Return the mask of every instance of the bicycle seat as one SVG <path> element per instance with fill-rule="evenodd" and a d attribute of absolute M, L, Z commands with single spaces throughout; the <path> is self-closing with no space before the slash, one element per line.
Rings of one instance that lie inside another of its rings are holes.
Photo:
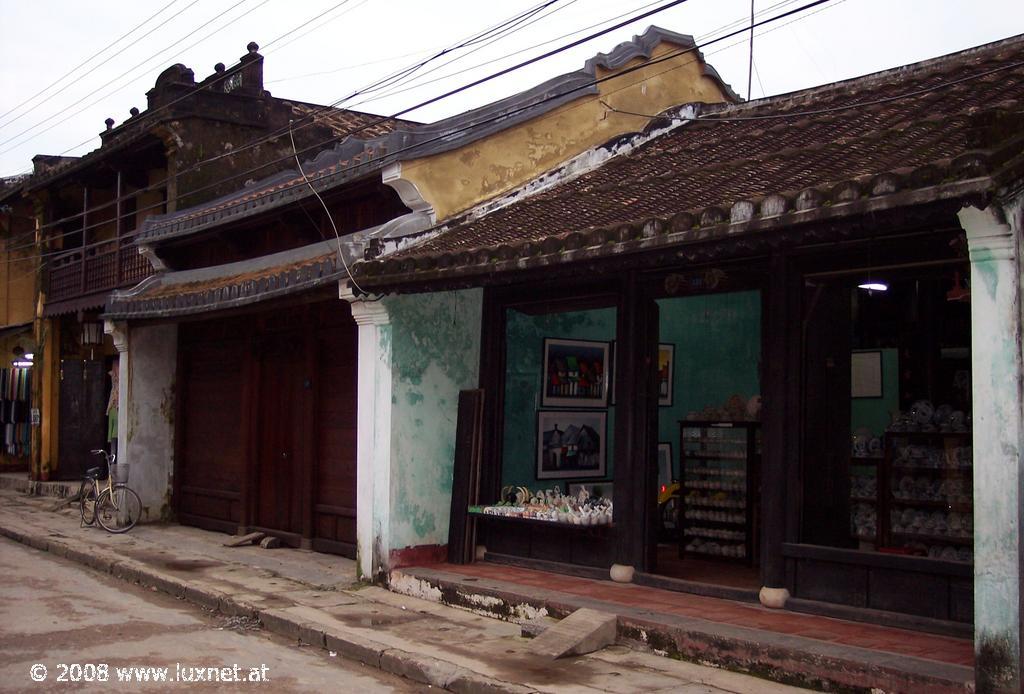
<path fill-rule="evenodd" d="M 84 476 L 96 479 L 101 476 L 101 467 L 95 467 L 87 470 Z"/>

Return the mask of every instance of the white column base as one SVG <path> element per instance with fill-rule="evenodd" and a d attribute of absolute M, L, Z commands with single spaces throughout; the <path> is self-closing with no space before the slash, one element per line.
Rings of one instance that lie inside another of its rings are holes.
<path fill-rule="evenodd" d="M 617 564 L 613 564 L 610 569 L 610 577 L 612 581 L 622 583 L 632 583 L 635 572 L 635 568 L 631 566 Z"/>
<path fill-rule="evenodd" d="M 759 594 L 759 600 L 764 607 L 775 609 L 783 609 L 791 596 L 787 588 L 779 588 L 761 587 Z"/>

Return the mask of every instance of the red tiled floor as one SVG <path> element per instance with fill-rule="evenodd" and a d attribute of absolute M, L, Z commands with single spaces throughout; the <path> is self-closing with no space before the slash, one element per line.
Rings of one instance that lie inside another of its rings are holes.
<path fill-rule="evenodd" d="M 780 633 L 797 635 L 829 642 L 973 667 L 973 644 L 971 640 L 785 611 L 770 610 L 757 605 L 630 584 L 621 584 L 544 572 L 497 564 L 477 563 L 466 565 L 440 565 L 436 568 L 466 576 L 491 579 L 524 586 L 524 591 L 538 587 L 635 608 L 653 609 L 670 614 Z"/>

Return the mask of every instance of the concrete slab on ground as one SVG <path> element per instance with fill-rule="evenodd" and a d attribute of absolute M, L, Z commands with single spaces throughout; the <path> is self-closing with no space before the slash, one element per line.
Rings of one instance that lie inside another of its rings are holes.
<path fill-rule="evenodd" d="M 716 686 L 717 670 L 678 663 L 652 654 L 616 647 L 585 656 L 573 656 L 555 662 L 539 659 L 529 651 L 530 640 L 521 637 L 517 625 L 441 604 L 432 594 L 409 596 L 356 584 L 353 561 L 286 547 L 269 551 L 254 547 L 223 548 L 224 535 L 180 526 L 139 526 L 126 535 L 111 535 L 95 529 L 81 528 L 74 508 L 55 513 L 45 508 L 53 502 L 0 490 L 0 535 L 84 564 L 99 572 L 193 602 L 224 614 L 256 616 L 266 630 L 296 642 L 306 643 L 430 686 L 461 692 L 549 692 L 591 694 L 598 692 L 656 691 L 761 692 L 773 684 L 736 674 L 728 687 Z M 616 652 L 631 659 L 615 661 Z M 778 692 L 799 691 L 782 687 Z"/>

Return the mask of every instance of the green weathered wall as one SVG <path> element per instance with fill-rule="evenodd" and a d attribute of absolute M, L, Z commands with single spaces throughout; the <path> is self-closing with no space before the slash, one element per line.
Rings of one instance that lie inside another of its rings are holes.
<path fill-rule="evenodd" d="M 678 477 L 680 445 L 678 422 L 690 412 L 699 411 L 707 406 L 722 407 L 732 395 L 739 394 L 746 402 L 751 396 L 760 394 L 759 365 L 761 354 L 761 299 L 758 290 L 659 300 L 659 342 L 675 345 L 674 393 L 672 407 L 659 407 L 659 442 L 671 442 L 675 473 Z"/>
<path fill-rule="evenodd" d="M 582 480 L 568 479 L 536 480 L 536 425 L 541 393 L 543 341 L 545 337 L 611 341 L 616 337 L 616 308 L 605 308 L 585 311 L 532 315 L 509 309 L 507 316 L 506 341 L 507 347 L 506 364 L 502 485 L 522 485 L 534 489 L 560 486 Z M 605 480 L 613 477 L 614 424 L 614 406 L 608 406 L 606 451 L 608 455 Z M 596 477 L 587 481 L 597 481 Z"/>
<path fill-rule="evenodd" d="M 391 339 L 393 395 L 392 408 L 391 549 L 447 543 L 459 390 L 478 387 L 482 304 L 482 290 L 473 290 L 401 296 L 384 298 L 391 320 L 390 334 L 381 339 Z"/>

